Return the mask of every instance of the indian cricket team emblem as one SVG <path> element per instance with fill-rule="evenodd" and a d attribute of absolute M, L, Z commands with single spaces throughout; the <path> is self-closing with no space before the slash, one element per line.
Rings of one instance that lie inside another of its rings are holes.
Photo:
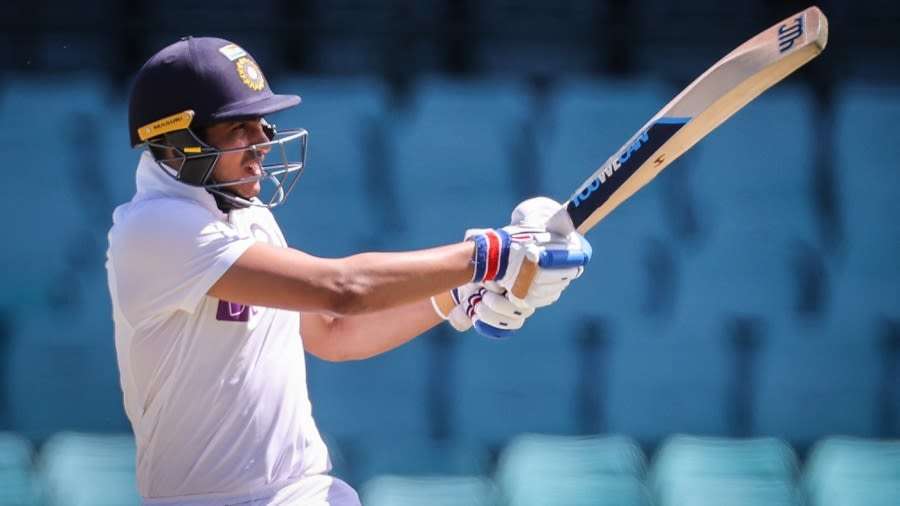
<path fill-rule="evenodd" d="M 251 59 L 247 57 L 241 57 L 235 63 L 237 71 L 243 83 L 251 89 L 255 91 L 261 91 L 265 85 L 265 80 L 261 71 L 255 62 Z"/>

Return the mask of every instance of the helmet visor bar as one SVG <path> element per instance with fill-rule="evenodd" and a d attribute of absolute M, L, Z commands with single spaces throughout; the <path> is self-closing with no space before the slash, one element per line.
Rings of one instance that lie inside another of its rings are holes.
<path fill-rule="evenodd" d="M 293 189 L 305 167 L 308 132 L 302 128 L 277 132 L 270 141 L 243 147 L 226 149 L 206 148 L 199 154 L 179 152 L 179 156 L 163 161 L 184 162 L 189 160 L 213 156 L 220 157 L 225 154 L 251 151 L 260 162 L 260 174 L 233 180 L 215 181 L 211 178 L 201 186 L 218 195 L 243 207 L 250 205 L 271 208 L 282 204 Z M 235 193 L 234 187 L 260 181 L 260 190 L 258 195 L 248 197 Z"/>

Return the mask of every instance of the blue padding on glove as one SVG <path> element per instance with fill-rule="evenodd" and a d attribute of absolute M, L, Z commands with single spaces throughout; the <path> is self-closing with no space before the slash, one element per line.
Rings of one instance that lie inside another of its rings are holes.
<path fill-rule="evenodd" d="M 590 261 L 592 254 L 592 249 L 590 245 L 586 240 L 582 239 L 582 245 L 583 247 L 581 251 L 573 251 L 565 249 L 551 250 L 544 250 L 541 254 L 539 260 L 539 266 L 546 269 L 579 267 L 584 266 Z"/>
<path fill-rule="evenodd" d="M 513 330 L 498 328 L 487 324 L 479 320 L 474 322 L 474 329 L 480 334 L 487 337 L 497 339 L 504 339 L 516 332 Z"/>

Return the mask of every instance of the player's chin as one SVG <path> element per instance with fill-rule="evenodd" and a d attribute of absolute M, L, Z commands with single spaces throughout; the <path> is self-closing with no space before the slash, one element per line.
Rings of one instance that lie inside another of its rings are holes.
<path fill-rule="evenodd" d="M 261 191 L 261 185 L 259 181 L 256 181 L 243 184 L 236 188 L 236 192 L 244 198 L 249 200 L 259 195 Z"/>

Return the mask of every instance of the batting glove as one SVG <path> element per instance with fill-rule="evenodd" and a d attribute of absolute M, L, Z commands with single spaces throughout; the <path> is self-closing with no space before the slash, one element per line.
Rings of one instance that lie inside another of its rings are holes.
<path fill-rule="evenodd" d="M 562 292 L 572 280 L 577 279 L 583 272 L 585 267 L 592 257 L 592 249 L 590 244 L 580 233 L 572 231 L 567 237 L 553 233 L 538 243 L 540 250 L 538 261 L 538 271 L 524 299 L 519 299 L 504 287 L 489 282 L 484 284 L 489 290 L 504 294 L 518 305 L 540 308 L 551 304 L 558 300 Z M 561 204 L 547 197 L 536 197 L 522 202 L 512 211 L 510 227 L 530 228 L 543 228 L 550 217 L 561 208 Z"/>
<path fill-rule="evenodd" d="M 535 312 L 533 308 L 516 306 L 501 294 L 492 292 L 483 286 L 475 283 L 470 283 L 457 288 L 442 296 L 432 297 L 431 302 L 437 314 L 452 325 L 458 331 L 463 332 L 468 330 L 474 326 L 480 334 L 495 338 L 503 338 L 522 327 L 526 318 Z"/>

